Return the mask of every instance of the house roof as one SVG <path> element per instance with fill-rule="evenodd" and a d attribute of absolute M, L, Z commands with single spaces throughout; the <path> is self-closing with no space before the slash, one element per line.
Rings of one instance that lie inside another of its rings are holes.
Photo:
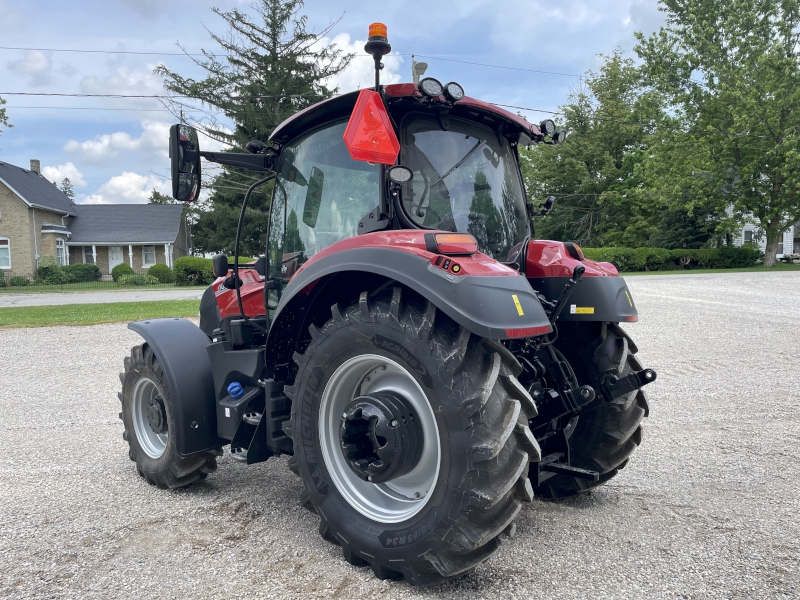
<path fill-rule="evenodd" d="M 39 173 L 2 162 L 0 162 L 0 180 L 24 201 L 27 205 L 51 210 L 69 215 L 77 215 L 76 205 L 52 183 Z"/>
<path fill-rule="evenodd" d="M 78 216 L 70 220 L 68 229 L 72 232 L 68 244 L 131 244 L 154 243 L 173 243 L 177 238 L 182 218 L 183 204 L 124 204 L 90 205 L 81 204 L 76 206 Z"/>

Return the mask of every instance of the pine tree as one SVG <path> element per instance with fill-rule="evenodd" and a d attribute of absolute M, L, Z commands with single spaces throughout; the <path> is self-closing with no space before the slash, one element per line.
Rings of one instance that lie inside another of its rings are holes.
<path fill-rule="evenodd" d="M 73 201 L 75 196 L 73 184 L 71 183 L 70 179 L 65 177 L 61 183 L 60 190 L 68 197 Z"/>
<path fill-rule="evenodd" d="M 227 57 L 223 58 L 204 50 L 205 58 L 195 61 L 207 74 L 202 81 L 184 77 L 160 65 L 154 72 L 163 76 L 165 88 L 174 95 L 196 100 L 191 106 L 177 97 L 168 103 L 175 115 L 183 111 L 187 120 L 208 136 L 231 147 L 233 151 L 242 152 L 249 141 L 258 140 L 266 143 L 273 130 L 284 120 L 298 111 L 333 95 L 338 90 L 326 87 L 325 82 L 348 66 L 354 55 L 344 53 L 334 45 L 319 46 L 318 42 L 330 32 L 336 22 L 316 34 L 307 30 L 307 17 L 299 14 L 303 4 L 302 0 L 258 0 L 253 5 L 254 14 L 248 14 L 235 9 L 225 12 L 215 8 L 214 12 L 226 22 L 229 31 L 222 35 L 211 33 L 212 40 L 221 46 Z M 232 252 L 237 219 L 246 188 L 259 176 L 236 168 L 222 168 L 211 181 L 203 183 L 212 190 L 209 211 L 201 213 L 194 230 L 196 248 L 206 252 Z M 263 254 L 271 190 L 267 184 L 251 197 L 242 237 L 241 253 L 252 255 Z M 215 118 L 220 113 L 234 125 L 232 132 Z M 198 113 L 197 102 L 205 109 Z"/>

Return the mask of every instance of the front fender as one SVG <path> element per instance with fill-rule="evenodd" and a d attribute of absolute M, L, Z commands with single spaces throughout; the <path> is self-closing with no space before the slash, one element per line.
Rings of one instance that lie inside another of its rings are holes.
<path fill-rule="evenodd" d="M 274 317 L 274 324 L 279 323 L 288 304 L 299 294 L 307 293 L 317 281 L 328 275 L 344 272 L 359 272 L 375 274 L 395 281 L 413 290 L 428 300 L 456 322 L 478 336 L 499 340 L 547 334 L 551 329 L 548 318 L 526 278 L 521 275 L 455 275 L 438 268 L 427 259 L 416 254 L 386 247 L 365 247 L 338 251 L 308 264 L 294 276 L 283 292 Z M 453 257 L 457 260 L 469 261 L 468 257 Z"/>
<path fill-rule="evenodd" d="M 128 328 L 141 335 L 153 351 L 164 373 L 169 389 L 170 399 L 174 409 L 175 423 L 176 447 L 179 454 L 187 455 L 219 447 L 230 442 L 217 437 L 216 402 L 211 365 L 206 348 L 210 342 L 206 334 L 188 320 L 176 318 L 163 318 L 129 323 Z"/>

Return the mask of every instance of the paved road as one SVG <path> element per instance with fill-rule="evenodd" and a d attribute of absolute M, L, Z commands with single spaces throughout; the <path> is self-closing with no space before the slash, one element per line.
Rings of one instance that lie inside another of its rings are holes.
<path fill-rule="evenodd" d="M 172 493 L 145 485 L 128 459 L 116 399 L 123 356 L 139 339 L 123 325 L 0 330 L 0 587 L 0 598 L 33 598 L 373 598 L 459 599 L 466 598 L 719 598 L 800 598 L 800 369 L 796 367 L 800 349 L 800 273 L 775 273 L 679 278 L 630 278 L 629 283 L 640 310 L 641 322 L 626 327 L 638 343 L 643 363 L 660 374 L 649 390 L 651 409 L 642 445 L 619 476 L 587 496 L 559 503 L 536 501 L 519 514 L 517 536 L 471 574 L 444 585 L 418 590 L 403 582 L 377 581 L 368 569 L 347 566 L 338 547 L 322 541 L 317 532 L 319 518 L 296 505 L 301 486 L 280 458 L 249 467 L 222 458 L 219 470 L 203 483 Z"/>
<path fill-rule="evenodd" d="M 53 293 L 0 293 L 0 308 L 11 307 L 57 305 L 100 303 L 131 302 L 166 300 L 200 299 L 204 290 L 195 288 L 189 289 L 175 288 L 177 289 L 101 291 Z"/>

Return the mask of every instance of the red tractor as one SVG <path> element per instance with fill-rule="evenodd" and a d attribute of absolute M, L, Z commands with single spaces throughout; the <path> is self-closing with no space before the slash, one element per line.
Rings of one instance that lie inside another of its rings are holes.
<path fill-rule="evenodd" d="M 341 546 L 346 562 L 370 566 L 378 577 L 430 583 L 465 572 L 490 557 L 504 535 L 513 535 L 515 517 L 534 497 L 567 498 L 601 485 L 623 468 L 642 439 L 641 421 L 649 411 L 642 387 L 656 379 L 656 373 L 639 365 L 636 345 L 617 323 L 638 320 L 632 296 L 612 264 L 587 261 L 576 244 L 532 239 L 532 217 L 550 210 L 552 198 L 534 209 L 525 192 L 518 164 L 518 146 L 562 142 L 565 135 L 548 120 L 536 126 L 494 105 L 465 96 L 462 86 L 426 78 L 418 84 L 379 85 L 381 58 L 390 50 L 384 26 L 374 25 L 366 48 L 376 62 L 376 88 L 334 97 L 303 110 L 274 129 L 269 145 L 251 141 L 248 154 L 201 152 L 194 128 L 174 125 L 170 142 L 174 197 L 187 202 L 198 198 L 201 158 L 265 173 L 245 197 L 239 230 L 251 190 L 274 179 L 266 253 L 253 264 L 238 264 L 238 239 L 232 266 L 224 255 L 213 258 L 216 281 L 202 296 L 199 327 L 183 319 L 157 319 L 129 324 L 145 341 L 126 357 L 120 397 L 129 455 L 146 481 L 165 489 L 186 486 L 213 473 L 226 445 L 234 459 L 250 464 L 287 454 L 289 468 L 303 480 L 300 502 L 320 517 L 320 535 Z"/>

